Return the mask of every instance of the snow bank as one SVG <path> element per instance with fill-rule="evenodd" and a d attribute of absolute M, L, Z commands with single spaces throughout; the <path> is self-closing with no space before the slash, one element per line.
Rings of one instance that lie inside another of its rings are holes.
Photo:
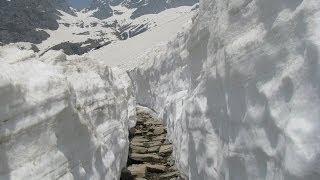
<path fill-rule="evenodd" d="M 177 39 L 166 46 L 162 46 L 143 57 L 146 62 L 142 67 L 132 68 L 127 74 L 123 69 L 109 68 L 100 60 L 93 60 L 78 56 L 66 57 L 60 52 L 52 52 L 40 59 L 36 59 L 29 50 L 23 50 L 11 58 L 7 53 L 0 52 L 0 179 L 118 179 L 121 168 L 125 165 L 128 148 L 127 129 L 134 125 L 135 101 L 158 111 L 167 124 L 169 137 L 174 145 L 174 154 L 179 168 L 184 175 L 190 179 L 226 179 L 235 180 L 278 179 L 289 180 L 320 179 L 320 136 L 319 127 L 320 99 L 319 67 L 320 27 L 320 2 L 316 0 L 203 0 L 200 4 L 200 12 L 189 32 L 179 34 Z"/>
<path fill-rule="evenodd" d="M 319 130 L 320 126 L 320 89 L 319 56 L 320 40 L 319 36 L 320 2 L 316 0 L 292 0 L 288 1 L 266 0 L 203 0 L 200 4 L 200 13 L 189 33 L 182 34 L 166 48 L 158 49 L 144 59 L 153 61 L 130 71 L 130 77 L 134 80 L 136 92 L 137 103 L 149 106 L 159 112 L 167 122 L 170 138 L 175 146 L 174 153 L 179 168 L 189 179 L 228 179 L 232 180 L 281 179 L 287 180 L 320 179 L 320 134 Z"/>
<path fill-rule="evenodd" d="M 90 60 L 78 57 L 69 60 L 59 52 L 50 52 L 45 63 L 30 55 L 30 51 L 26 50 L 22 51 L 13 47 L 5 47 L 5 52 L 19 52 L 13 56 L 19 56 L 18 61 L 11 61 L 16 58 L 4 54 L 0 55 L 0 179 L 107 179 L 118 179 L 121 170 L 126 164 L 128 149 L 128 128 L 134 125 L 135 103 L 132 93 L 132 87 L 127 73 L 101 65 Z"/>

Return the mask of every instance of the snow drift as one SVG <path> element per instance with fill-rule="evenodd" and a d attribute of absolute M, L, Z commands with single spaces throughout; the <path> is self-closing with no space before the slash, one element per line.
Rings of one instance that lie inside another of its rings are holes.
<path fill-rule="evenodd" d="M 158 54 L 152 53 L 146 59 L 153 58 L 153 62 L 147 64 L 142 68 L 137 68 L 130 73 L 132 79 L 135 84 L 137 102 L 149 106 L 161 113 L 169 129 L 170 138 L 175 146 L 175 157 L 182 172 L 191 179 L 228 179 L 232 180 L 281 179 L 287 180 L 320 179 L 319 168 L 320 158 L 320 120 L 320 110 L 319 37 L 320 2 L 316 0 L 293 0 L 288 1 L 266 0 L 217 0 L 213 1 L 203 0 L 200 4 L 200 13 L 189 33 L 182 34 L 167 47 L 157 50 Z"/>

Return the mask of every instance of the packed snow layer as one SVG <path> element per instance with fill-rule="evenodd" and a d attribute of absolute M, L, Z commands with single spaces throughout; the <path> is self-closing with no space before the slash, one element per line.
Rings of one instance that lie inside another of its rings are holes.
<path fill-rule="evenodd" d="M 117 66 L 104 55 L 106 62 L 77 56 L 67 57 L 61 52 L 49 52 L 40 59 L 36 59 L 29 50 L 24 50 L 11 58 L 10 47 L 0 54 L 0 179 L 107 179 L 118 179 L 121 169 L 125 164 L 128 147 L 127 128 L 134 125 L 134 116 L 135 99 L 139 104 L 148 106 L 158 111 L 167 124 L 169 137 L 174 145 L 174 154 L 178 167 L 184 175 L 190 179 L 226 179 L 233 180 L 280 179 L 287 180 L 320 179 L 320 134 L 319 130 L 320 94 L 319 71 L 320 23 L 320 3 L 316 0 L 203 0 L 200 4 L 200 13 L 189 32 L 179 34 L 176 40 L 165 46 L 160 46 L 143 57 L 146 63 L 142 67 L 125 66 L 128 74 L 122 69 L 105 67 L 107 63 Z"/>
<path fill-rule="evenodd" d="M 249 180 L 265 179 L 276 180 L 313 180 L 320 179 L 320 98 L 320 74 L 319 70 L 320 26 L 320 0 L 290 0 L 286 1 L 268 0 L 201 0 L 200 5 L 200 13 L 193 26 L 188 33 L 181 33 L 178 38 L 166 47 L 161 47 L 144 58 L 147 63 L 142 67 L 137 67 L 130 71 L 130 76 L 134 83 L 137 103 L 151 107 L 160 113 L 167 124 L 170 138 L 174 145 L 174 154 L 179 168 L 185 176 L 193 180 L 210 179 Z"/>
<path fill-rule="evenodd" d="M 109 48 L 102 48 L 98 51 L 90 53 L 84 56 L 67 56 L 61 51 L 48 51 L 39 58 L 34 52 L 30 43 L 21 43 L 8 45 L 0 47 L 0 179 L 84 179 L 104 179 L 108 180 L 119 179 L 122 168 L 126 165 L 128 150 L 128 129 L 135 125 L 135 110 L 136 106 L 132 81 L 125 70 L 121 69 L 115 66 L 125 62 L 129 56 L 133 59 L 155 44 L 167 40 L 180 30 L 183 23 L 187 22 L 193 14 L 187 8 L 183 7 L 173 12 L 172 9 L 165 11 L 158 16 L 150 15 L 150 19 L 157 20 L 159 26 L 152 31 L 148 32 L 143 35 L 146 40 L 136 37 L 129 40 L 127 45 L 123 47 L 123 43 L 116 43 Z M 52 45 L 62 40 L 54 37 L 71 38 L 65 36 L 68 29 L 62 26 L 56 31 L 52 31 L 52 39 L 45 40 L 41 45 Z M 59 23 L 71 22 L 76 23 L 79 19 L 65 14 Z M 118 55 L 108 56 L 110 52 Z M 39 46 L 41 52 L 45 47 Z M 128 48 L 133 55 L 127 53 Z M 94 20 L 89 18 L 88 22 Z"/>
<path fill-rule="evenodd" d="M 10 45 L 0 49 L 0 179 L 34 179 L 84 179 L 118 179 L 122 168 L 126 165 L 128 149 L 128 128 L 134 125 L 135 101 L 132 95 L 133 90 L 127 73 L 116 69 L 112 69 L 84 58 L 78 57 L 70 60 L 61 52 L 50 52 L 40 59 L 36 59 L 31 55 L 32 51 L 19 49 L 14 46 Z M 20 52 L 14 55 L 9 52 Z"/>

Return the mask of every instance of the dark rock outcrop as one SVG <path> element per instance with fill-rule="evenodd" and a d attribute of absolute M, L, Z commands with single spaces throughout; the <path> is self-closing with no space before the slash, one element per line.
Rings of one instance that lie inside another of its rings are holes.
<path fill-rule="evenodd" d="M 59 10 L 65 11 L 68 13 L 73 14 L 72 10 L 68 6 L 65 0 L 13 0 L 9 1 L 5 0 L 0 0 L 0 42 L 5 44 L 15 42 L 29 42 L 37 44 L 48 38 L 49 36 L 46 32 L 38 29 L 47 29 L 54 30 L 58 28 L 59 26 L 57 19 L 59 19 Z"/>
<path fill-rule="evenodd" d="M 113 11 L 110 6 L 109 4 L 109 0 L 93 0 L 91 5 L 90 6 L 88 10 L 95 10 L 97 11 L 93 13 L 93 16 L 99 19 L 105 19 L 112 16 L 113 15 Z"/>

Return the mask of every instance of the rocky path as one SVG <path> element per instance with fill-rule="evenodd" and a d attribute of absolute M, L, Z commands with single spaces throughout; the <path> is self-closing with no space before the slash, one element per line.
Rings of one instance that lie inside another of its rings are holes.
<path fill-rule="evenodd" d="M 127 168 L 123 170 L 120 180 L 172 180 L 181 179 L 179 176 L 179 172 L 176 170 L 173 159 L 171 158 L 172 150 L 172 145 L 166 140 L 166 136 L 167 132 L 162 122 L 153 119 L 151 115 L 142 111 L 137 114 L 137 122 L 136 127 L 132 128 L 129 135 L 130 143 L 129 155 L 128 159 Z"/>

